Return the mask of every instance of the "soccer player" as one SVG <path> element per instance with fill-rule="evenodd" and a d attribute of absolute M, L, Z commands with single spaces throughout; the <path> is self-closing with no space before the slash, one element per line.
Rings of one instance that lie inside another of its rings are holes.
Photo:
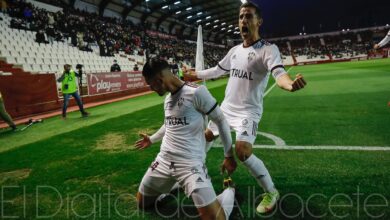
<path fill-rule="evenodd" d="M 383 40 L 377 44 L 374 45 L 374 49 L 378 49 L 384 46 L 389 42 L 390 42 L 390 29 L 389 31 Z"/>
<path fill-rule="evenodd" d="M 226 182 L 226 189 L 217 197 L 207 173 L 207 169 L 204 163 L 206 155 L 205 148 L 206 139 L 204 135 L 203 118 L 207 115 L 213 121 L 220 131 L 221 139 L 224 146 L 224 161 L 222 165 L 222 171 L 227 170 L 228 174 L 233 173 L 237 165 L 233 156 L 232 141 L 229 126 L 218 104 L 205 87 L 185 83 L 173 75 L 167 62 L 161 59 L 153 58 L 146 63 L 143 68 L 143 75 L 150 88 L 161 96 L 169 92 L 165 99 L 164 107 L 165 115 L 165 122 L 158 132 L 150 137 L 143 135 L 143 139 L 136 142 L 136 148 L 143 149 L 162 139 L 160 151 L 155 160 L 144 175 L 137 194 L 138 206 L 144 208 L 152 206 L 161 194 L 169 193 L 173 185 L 178 181 L 184 188 L 185 194 L 192 199 L 202 219 L 228 219 L 233 207 L 235 190 L 231 186 L 231 182 Z"/>
<path fill-rule="evenodd" d="M 302 89 L 306 83 L 299 73 L 293 81 L 288 75 L 283 65 L 278 47 L 260 38 L 259 29 L 263 22 L 261 12 L 257 5 L 250 2 L 246 2 L 241 5 L 239 13 L 239 26 L 243 43 L 232 48 L 224 58 L 220 61 L 216 67 L 198 72 L 190 72 L 191 75 L 201 79 L 209 79 L 216 78 L 227 73 L 231 73 L 226 88 L 224 101 L 221 105 L 221 109 L 225 116 L 230 126 L 236 133 L 235 151 L 239 159 L 257 181 L 265 192 L 263 199 L 255 210 L 261 214 L 271 211 L 275 206 L 279 197 L 279 193 L 275 187 L 270 175 L 262 160 L 252 153 L 252 147 L 256 138 L 257 127 L 263 112 L 263 97 L 268 81 L 270 72 L 274 78 L 278 86 L 283 89 L 292 92 Z M 212 141 L 219 135 L 219 131 L 215 123 L 210 122 L 205 133 L 208 147 L 211 146 Z"/>

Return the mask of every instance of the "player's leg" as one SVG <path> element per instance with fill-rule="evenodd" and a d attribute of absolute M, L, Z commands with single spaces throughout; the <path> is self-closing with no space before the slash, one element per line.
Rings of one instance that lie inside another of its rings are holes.
<path fill-rule="evenodd" d="M 236 139 L 235 148 L 236 154 L 239 159 L 242 163 L 256 180 L 258 184 L 262 187 L 265 192 L 264 198 L 260 204 L 257 208 L 258 213 L 266 213 L 274 208 L 279 198 L 279 194 L 275 187 L 271 177 L 268 170 L 262 160 L 252 153 L 253 144 L 256 138 L 257 126 L 258 121 L 252 121 L 248 119 L 243 119 L 240 126 L 235 127 L 236 133 Z"/>
<path fill-rule="evenodd" d="M 170 176 L 169 166 L 167 162 L 161 159 L 156 159 L 151 165 L 145 174 L 140 184 L 139 189 L 137 193 L 137 203 L 139 208 L 148 208 L 153 207 L 157 199 L 161 194 L 169 192 L 169 190 L 174 184 L 176 180 Z"/>
<path fill-rule="evenodd" d="M 64 99 L 63 101 L 62 116 L 64 118 L 66 118 L 66 113 L 69 101 L 70 94 L 63 94 Z"/>
<path fill-rule="evenodd" d="M 191 197 L 202 219 L 228 219 L 224 216 L 229 216 L 233 208 L 234 204 L 234 189 L 229 187 L 225 189 L 223 193 L 217 197 L 214 190 L 210 179 L 207 173 L 207 167 L 203 163 L 199 162 L 191 165 L 184 164 L 186 165 L 177 164 L 176 168 L 175 175 L 177 175 L 177 179 L 184 187 L 184 191 L 187 196 Z"/>
<path fill-rule="evenodd" d="M 211 188 L 204 188 L 194 191 L 192 194 L 192 198 L 196 207 L 197 207 L 198 212 L 201 219 L 209 220 L 210 219 L 216 219 L 221 220 L 228 219 L 228 217 L 226 217 L 225 211 L 216 197 L 216 195 L 213 189 Z M 208 201 L 206 200 L 211 200 L 212 201 Z M 234 199 L 233 197 L 233 201 L 234 203 Z"/>
<path fill-rule="evenodd" d="M 12 119 L 8 113 L 7 112 L 4 105 L 3 100 L 0 95 L 0 118 L 2 118 L 14 131 L 16 128 L 16 126 L 12 120 Z"/>

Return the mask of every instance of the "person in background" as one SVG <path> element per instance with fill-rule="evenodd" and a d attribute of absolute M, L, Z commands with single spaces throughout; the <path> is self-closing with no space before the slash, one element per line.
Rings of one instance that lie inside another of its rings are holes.
<path fill-rule="evenodd" d="M 0 118 L 4 120 L 10 127 L 13 131 L 15 131 L 17 130 L 16 126 L 11 117 L 7 112 L 5 108 L 4 103 L 1 92 L 0 93 Z"/>
<path fill-rule="evenodd" d="M 139 68 L 137 64 L 135 64 L 133 68 L 133 71 L 139 71 Z"/>
<path fill-rule="evenodd" d="M 113 64 L 111 67 L 110 71 L 113 72 L 121 72 L 121 69 L 118 63 L 117 64 L 117 60 L 115 60 L 114 59 Z"/>
<path fill-rule="evenodd" d="M 88 117 L 89 113 L 84 110 L 83 104 L 78 92 L 76 77 L 82 77 L 81 74 L 76 73 L 75 71 L 71 69 L 71 65 L 67 64 L 64 65 L 64 70 L 62 75 L 57 81 L 62 83 L 62 91 L 64 98 L 62 113 L 62 118 L 66 120 L 66 113 L 69 100 L 70 96 L 74 97 L 79 107 L 79 109 L 82 115 L 82 117 Z"/>

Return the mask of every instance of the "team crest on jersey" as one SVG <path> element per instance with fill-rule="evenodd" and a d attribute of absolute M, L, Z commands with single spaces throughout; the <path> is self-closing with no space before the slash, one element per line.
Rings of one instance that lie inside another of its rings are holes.
<path fill-rule="evenodd" d="M 248 55 L 248 62 L 252 61 L 255 57 L 255 53 L 254 52 L 250 52 Z"/>
<path fill-rule="evenodd" d="M 236 55 L 235 53 L 232 57 L 233 60 L 236 59 Z"/>
<path fill-rule="evenodd" d="M 196 168 L 192 168 L 191 171 L 194 175 L 195 174 L 200 173 L 198 169 Z"/>
<path fill-rule="evenodd" d="M 246 119 L 245 118 L 242 122 L 243 127 L 244 126 L 248 124 L 248 120 Z"/>
<path fill-rule="evenodd" d="M 178 107 L 180 108 L 183 104 L 184 102 L 184 98 L 181 97 L 178 102 Z"/>

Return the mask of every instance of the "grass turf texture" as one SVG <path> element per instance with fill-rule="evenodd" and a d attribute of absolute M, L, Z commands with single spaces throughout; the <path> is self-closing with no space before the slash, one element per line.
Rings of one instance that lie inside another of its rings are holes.
<path fill-rule="evenodd" d="M 28 218 L 57 213 L 53 219 L 75 218 L 85 216 L 107 219 L 122 219 L 121 215 L 131 216 L 131 219 L 161 219 L 156 212 L 137 213 L 134 196 L 143 175 L 159 151 L 158 144 L 142 152 L 132 150 L 131 146 L 137 138 L 137 131 L 156 131 L 163 121 L 162 98 L 154 94 L 90 109 L 92 116 L 82 120 L 77 113 L 70 114 L 70 120 L 63 121 L 58 118 L 50 119 L 23 132 L 13 134 L 3 131 L 0 135 L 0 183 L 2 190 L 2 218 L 13 215 Z M 390 59 L 373 61 L 294 67 L 290 72 L 291 76 L 301 71 L 309 83 L 306 89 L 293 94 L 274 88 L 264 101 L 264 114 L 258 130 L 278 135 L 289 145 L 347 145 L 390 146 L 390 108 L 386 106 L 390 98 Z M 390 190 L 388 186 L 390 179 L 390 152 L 310 151 L 286 151 L 254 149 L 254 153 L 263 159 L 283 197 L 281 204 L 271 218 L 282 219 L 287 216 L 305 218 L 320 216 L 330 220 L 342 215 L 349 219 L 367 219 L 371 216 L 384 214 L 381 219 L 390 219 L 389 207 L 364 207 L 364 203 L 382 205 L 390 202 Z M 232 216 L 233 219 L 253 218 L 257 202 L 252 203 L 262 192 L 255 181 L 240 164 L 233 177 L 241 198 L 240 209 L 236 208 Z M 213 149 L 208 154 L 207 165 L 217 193 L 222 191 L 222 177 L 219 173 L 219 165 L 222 160 L 222 149 Z M 185 212 L 194 214 L 194 208 L 187 208 L 175 214 L 177 203 L 168 200 L 168 204 L 159 210 L 166 215 L 174 214 L 172 218 L 185 219 Z M 225 79 L 207 83 L 213 95 L 219 100 L 223 99 Z M 257 144 L 273 144 L 270 140 L 258 136 Z M 191 204 L 190 200 L 185 199 L 184 204 Z M 6 188 L 11 186 L 19 186 L 19 188 Z M 180 201 L 184 198 L 180 192 Z M 333 205 L 346 205 L 329 207 Z"/>

